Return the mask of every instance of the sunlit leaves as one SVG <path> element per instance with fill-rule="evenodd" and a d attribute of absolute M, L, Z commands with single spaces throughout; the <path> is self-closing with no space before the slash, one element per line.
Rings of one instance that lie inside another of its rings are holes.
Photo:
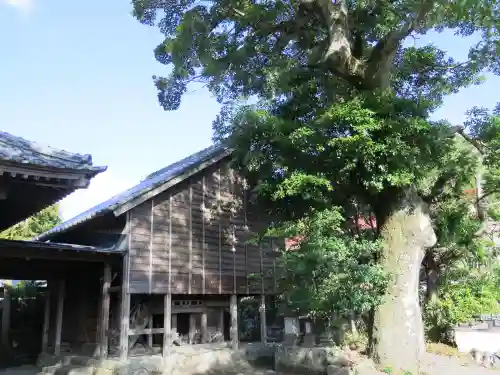
<path fill-rule="evenodd" d="M 51 229 L 62 222 L 62 220 L 59 214 L 59 209 L 57 205 L 54 205 L 43 210 L 29 218 L 0 233 L 0 238 L 15 240 L 30 240 L 39 235 Z"/>
<path fill-rule="evenodd" d="M 347 230 L 342 215 L 338 209 L 331 209 L 315 213 L 294 224 L 284 227 L 281 234 L 286 236 L 302 234 L 299 246 L 291 251 L 284 252 L 284 270 L 283 287 L 287 292 L 286 297 L 290 306 L 304 313 L 328 320 L 332 317 L 333 313 L 340 314 L 347 314 L 354 311 L 360 313 L 365 312 L 379 303 L 387 285 L 389 277 L 376 263 L 376 255 L 380 249 L 378 243 L 361 237 L 353 239 Z"/>

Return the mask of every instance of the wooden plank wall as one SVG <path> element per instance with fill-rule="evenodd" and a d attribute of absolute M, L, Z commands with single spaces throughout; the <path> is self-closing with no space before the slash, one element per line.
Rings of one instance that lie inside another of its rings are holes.
<path fill-rule="evenodd" d="M 276 279 L 273 272 L 277 263 L 273 240 L 252 245 L 247 243 L 254 230 L 264 224 L 261 215 L 249 208 L 247 197 L 243 182 L 229 167 L 229 160 L 224 160 L 191 177 L 187 180 L 147 201 L 131 210 L 130 219 L 131 228 L 129 246 L 130 262 L 129 287 L 130 293 L 176 294 L 255 294 L 276 292 Z"/>

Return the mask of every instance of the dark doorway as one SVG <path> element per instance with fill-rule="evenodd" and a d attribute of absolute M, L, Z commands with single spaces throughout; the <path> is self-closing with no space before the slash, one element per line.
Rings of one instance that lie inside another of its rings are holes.
<path fill-rule="evenodd" d="M 190 327 L 189 320 L 190 314 L 188 313 L 180 313 L 178 314 L 177 315 L 177 331 L 180 336 L 185 336 L 189 335 L 189 325 Z"/>
<path fill-rule="evenodd" d="M 230 341 L 230 332 L 231 320 L 229 311 L 225 310 L 224 309 L 223 324 L 223 329 L 224 341 Z"/>

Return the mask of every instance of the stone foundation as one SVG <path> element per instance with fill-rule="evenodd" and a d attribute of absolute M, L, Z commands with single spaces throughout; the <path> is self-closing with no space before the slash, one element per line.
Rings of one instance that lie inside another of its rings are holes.
<path fill-rule="evenodd" d="M 279 344 L 265 344 L 255 343 L 242 345 L 240 350 L 232 350 L 225 344 L 212 344 L 177 347 L 172 348 L 171 355 L 164 360 L 161 355 L 147 355 L 131 356 L 125 363 L 113 358 L 102 361 L 98 359 L 80 355 L 68 355 L 60 357 L 56 357 L 46 354 L 40 354 L 37 364 L 41 371 L 40 374 L 49 375 L 182 375 L 256 374 L 260 372 L 257 368 L 272 368 L 278 372 L 288 372 L 297 374 L 318 375 L 349 375 L 352 363 L 340 349 L 332 347 L 323 348 L 286 347 Z"/>
<path fill-rule="evenodd" d="M 323 375 L 326 371 L 329 375 L 334 374 L 349 374 L 351 363 L 349 360 L 339 348 L 329 347 L 323 348 L 278 347 L 275 353 L 274 366 L 274 370 L 280 372 L 288 372 L 309 375 Z"/>

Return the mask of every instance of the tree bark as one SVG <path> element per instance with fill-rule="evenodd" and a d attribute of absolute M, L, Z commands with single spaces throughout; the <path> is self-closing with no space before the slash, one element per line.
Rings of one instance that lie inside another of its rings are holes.
<path fill-rule="evenodd" d="M 390 196 L 391 202 L 385 212 L 378 212 L 377 217 L 380 224 L 380 235 L 384 242 L 384 247 L 380 262 L 386 271 L 390 272 L 391 282 L 384 300 L 375 312 L 373 332 L 373 355 L 375 360 L 384 366 L 388 366 L 396 370 L 408 371 L 417 374 L 420 360 L 425 351 L 425 344 L 421 311 L 419 301 L 419 277 L 421 264 L 425 253 L 425 248 L 433 246 L 437 240 L 432 227 L 427 205 L 415 191 L 408 190 L 399 194 Z"/>

